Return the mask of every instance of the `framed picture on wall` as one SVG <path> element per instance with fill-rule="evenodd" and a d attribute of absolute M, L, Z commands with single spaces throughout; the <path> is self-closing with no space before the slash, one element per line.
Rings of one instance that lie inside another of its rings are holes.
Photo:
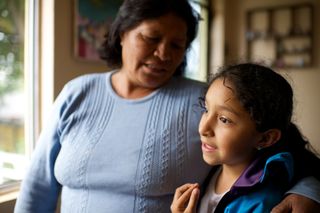
<path fill-rule="evenodd" d="M 74 0 L 74 24 L 75 22 L 74 31 L 74 54 L 77 59 L 94 62 L 102 62 L 99 55 L 99 50 L 104 40 L 104 37 L 111 23 L 115 17 L 121 4 L 124 0 Z"/>

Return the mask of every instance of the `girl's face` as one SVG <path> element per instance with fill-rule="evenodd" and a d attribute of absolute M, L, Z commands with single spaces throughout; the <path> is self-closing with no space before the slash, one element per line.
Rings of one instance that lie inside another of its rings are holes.
<path fill-rule="evenodd" d="M 255 148 L 260 140 L 261 140 L 262 134 L 257 131 L 255 125 L 248 112 L 244 109 L 234 93 L 229 87 L 233 87 L 227 80 L 224 86 L 223 79 L 216 79 L 210 86 L 205 98 L 205 111 L 201 119 L 199 126 L 199 132 L 201 137 L 203 157 L 206 162 L 211 165 L 218 165 L 222 164 L 230 166 L 247 166 L 250 162 L 255 152 Z"/>
<path fill-rule="evenodd" d="M 122 57 L 123 65 L 121 69 L 125 74 L 130 83 L 134 86 L 140 87 L 148 89 L 153 89 L 157 88 L 168 81 L 182 62 L 185 53 L 187 40 L 187 26 L 184 20 L 172 14 L 168 14 L 157 18 L 143 21 L 136 27 L 126 32 L 121 35 Z"/>

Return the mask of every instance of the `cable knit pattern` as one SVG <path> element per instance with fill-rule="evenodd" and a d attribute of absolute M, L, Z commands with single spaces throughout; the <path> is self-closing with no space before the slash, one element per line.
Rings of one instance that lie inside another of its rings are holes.
<path fill-rule="evenodd" d="M 182 177 L 183 173 L 183 164 L 187 153 L 185 152 L 187 151 L 185 141 L 186 140 L 185 136 L 185 132 L 186 114 L 185 116 L 186 110 L 185 112 L 186 106 L 186 101 L 188 100 L 182 100 L 179 107 L 178 120 L 178 127 L 177 146 L 178 151 L 177 154 L 177 176 L 178 178 Z"/>
<path fill-rule="evenodd" d="M 163 128 L 162 126 L 163 132 L 161 138 L 162 140 L 160 144 L 161 157 L 160 161 L 160 184 L 159 189 L 162 193 L 163 192 L 165 181 L 168 175 L 168 171 L 170 160 L 170 136 L 171 131 L 170 126 L 170 118 L 172 118 L 173 110 L 173 102 L 168 100 L 168 98 L 167 97 L 167 102 L 165 105 L 167 106 L 163 109 L 165 110 L 164 117 Z M 174 92 L 170 92 L 172 93 L 169 93 L 168 97 L 171 97 L 175 94 L 171 94 Z"/>
<path fill-rule="evenodd" d="M 99 140 L 103 132 L 105 127 L 109 120 L 112 109 L 113 101 L 107 96 L 104 100 L 99 97 L 103 97 L 101 93 L 105 90 L 104 83 L 103 79 L 99 79 L 100 82 L 98 84 L 92 85 L 92 81 L 90 86 L 97 86 L 97 94 L 94 94 L 93 100 L 90 104 L 88 101 L 83 109 L 88 109 L 90 106 L 93 109 L 89 115 L 92 118 L 96 118 L 96 120 L 91 119 L 90 121 L 84 130 L 85 133 L 89 135 L 90 140 L 87 145 L 86 149 L 81 159 L 80 167 L 79 171 L 80 171 L 79 177 L 81 177 L 80 186 L 83 186 L 84 192 L 81 203 L 81 212 L 87 212 L 86 210 L 89 193 L 88 186 L 86 182 L 85 175 L 87 171 L 87 165 L 91 154 L 96 144 Z M 102 109 L 102 114 L 106 116 L 99 116 L 98 114 L 100 106 L 107 106 Z"/>
<path fill-rule="evenodd" d="M 151 167 L 154 159 L 153 158 L 155 150 L 154 151 L 156 137 L 155 139 L 155 137 L 157 125 L 159 118 L 158 119 L 160 109 L 159 104 L 160 101 L 162 101 L 163 97 L 162 95 L 158 95 L 152 102 L 151 107 L 149 113 L 150 119 L 148 119 L 148 122 L 146 132 L 146 140 L 145 138 L 146 143 L 144 149 L 142 146 L 141 152 L 145 152 L 142 155 L 142 159 L 143 159 L 141 163 L 143 164 L 142 169 L 142 175 L 138 180 L 139 182 L 138 193 L 140 196 L 138 200 L 139 212 L 147 212 L 146 193 L 147 195 L 148 186 L 150 185 L 152 176 Z"/>
<path fill-rule="evenodd" d="M 54 212 L 56 202 L 61 190 L 61 212 L 97 213 L 162 212 L 169 212 L 173 194 L 176 188 L 186 182 L 202 182 L 210 169 L 204 164 L 199 164 L 202 158 L 197 128 L 200 117 L 200 113 L 195 113 L 192 106 L 197 102 L 197 98 L 202 94 L 203 87 L 201 83 L 181 78 L 174 78 L 164 87 L 141 99 L 128 100 L 119 97 L 113 90 L 109 79 L 114 71 L 104 74 L 91 74 L 74 79 L 66 85 L 55 102 L 52 117 L 42 132 L 32 160 L 32 164 L 28 173 L 22 184 L 22 189 L 15 208 L 15 213 L 31 213 Z"/>

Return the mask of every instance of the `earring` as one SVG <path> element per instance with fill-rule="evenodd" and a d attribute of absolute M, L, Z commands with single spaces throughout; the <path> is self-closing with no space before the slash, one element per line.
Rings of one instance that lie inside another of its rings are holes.
<path fill-rule="evenodd" d="M 259 146 L 255 148 L 259 151 L 264 148 Z"/>

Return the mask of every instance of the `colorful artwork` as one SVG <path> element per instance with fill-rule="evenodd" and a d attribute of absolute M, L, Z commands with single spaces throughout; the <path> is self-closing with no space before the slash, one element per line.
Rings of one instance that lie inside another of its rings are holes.
<path fill-rule="evenodd" d="M 99 50 L 104 40 L 104 37 L 111 23 L 115 17 L 120 6 L 123 0 L 75 0 L 75 54 L 77 58 L 94 62 L 101 61 L 99 54 Z"/>

